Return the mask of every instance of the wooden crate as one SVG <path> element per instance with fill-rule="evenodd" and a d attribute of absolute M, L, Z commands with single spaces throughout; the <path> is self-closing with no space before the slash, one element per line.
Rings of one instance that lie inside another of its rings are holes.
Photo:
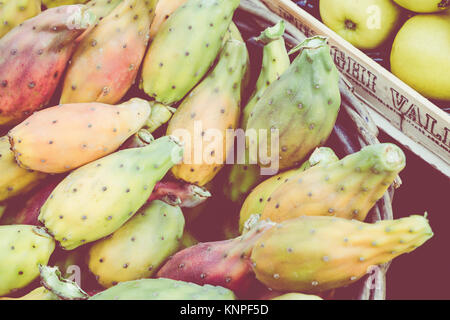
<path fill-rule="evenodd" d="M 328 37 L 335 62 L 340 72 L 348 81 L 349 87 L 356 97 L 368 107 L 371 116 L 377 125 L 379 127 L 396 140 L 446 176 L 450 177 L 450 115 L 442 110 L 374 61 L 326 26 L 321 22 L 289 0 L 261 0 L 273 13 L 294 25 L 299 31 L 308 37 L 315 35 L 323 35 Z"/>

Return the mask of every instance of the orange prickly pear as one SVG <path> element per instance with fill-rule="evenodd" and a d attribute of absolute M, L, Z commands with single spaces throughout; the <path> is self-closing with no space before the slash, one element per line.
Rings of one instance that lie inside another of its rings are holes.
<path fill-rule="evenodd" d="M 290 178 L 314 166 L 321 166 L 338 161 L 339 160 L 332 149 L 324 147 L 316 149 L 309 158 L 301 167 L 287 171 L 272 177 L 259 184 L 249 195 L 246 199 L 240 211 L 240 232 L 244 231 L 246 221 L 254 214 L 261 215 L 267 203 L 271 201 L 271 194 L 282 185 L 288 182 Z"/>
<path fill-rule="evenodd" d="M 48 173 L 60 173 L 69 171 L 114 152 L 132 135 L 136 133 L 145 123 L 150 114 L 151 110 L 148 102 L 137 97 L 127 102 L 116 106 L 97 103 L 69 104 L 57 106 L 40 111 L 36 113 L 10 131 L 8 135 L 17 161 L 22 167 Z"/>
<path fill-rule="evenodd" d="M 332 217 L 301 217 L 285 221 L 265 232 L 258 240 L 253 250 L 251 258 L 257 279 L 273 290 L 305 292 L 318 292 L 349 285 L 362 277 L 374 266 L 385 263 L 402 254 L 410 252 L 420 246 L 433 236 L 428 220 L 421 216 L 415 215 L 410 217 L 394 220 L 379 221 L 374 224 Z"/>
<path fill-rule="evenodd" d="M 77 44 L 76 39 L 94 22 L 95 18 L 83 5 L 74 5 L 54 8 L 45 11 L 37 16 L 26 21 L 12 30 L 0 39 L 0 125 L 19 122 L 47 103 L 52 96 L 71 56 Z"/>
<path fill-rule="evenodd" d="M 96 26 L 80 43 L 72 58 L 65 77 L 61 99 L 61 103 L 72 103 L 95 102 L 114 104 L 120 101 L 127 92 L 134 82 L 146 51 L 149 38 L 149 28 L 154 16 L 155 8 L 158 0 L 123 0 L 112 12 L 99 22 Z"/>
<path fill-rule="evenodd" d="M 392 144 L 379 144 L 366 147 L 359 152 L 350 155 L 339 161 L 323 166 L 318 166 L 292 176 L 283 184 L 273 191 L 267 200 L 261 214 L 262 219 L 271 219 L 274 223 L 305 215 L 316 216 L 334 216 L 342 218 L 364 221 L 368 212 L 383 195 L 405 165 L 405 155 L 400 148 Z"/>
<path fill-rule="evenodd" d="M 41 12 L 41 0 L 2 0 L 0 3 L 0 38 L 12 29 L 26 20 L 35 16 Z"/>
<path fill-rule="evenodd" d="M 269 162 L 263 155 L 250 154 L 251 163 L 257 160 L 261 166 L 275 166 L 274 159 L 279 163 L 279 169 L 284 169 L 299 165 L 305 156 L 315 148 L 325 142 L 331 133 L 336 121 L 341 101 L 340 93 L 338 84 L 339 74 L 330 54 L 330 49 L 325 38 L 318 36 L 307 39 L 290 52 L 300 51 L 300 53 L 290 66 L 281 76 L 279 80 L 273 82 L 265 91 L 250 113 L 246 128 L 248 130 L 255 130 L 258 134 L 248 139 L 250 150 L 255 147 L 267 146 Z M 278 137 L 276 145 L 271 142 Z"/>
<path fill-rule="evenodd" d="M 223 39 L 232 19 L 233 15 L 239 4 L 240 0 L 188 0 L 174 12 L 161 27 L 152 42 L 143 63 L 142 80 L 141 86 L 147 94 L 157 101 L 166 105 L 171 105 L 181 100 L 202 78 L 208 71 L 215 60 L 222 46 Z"/>
<path fill-rule="evenodd" d="M 227 130 L 236 129 L 239 120 L 241 92 L 241 83 L 246 70 L 247 56 L 247 50 L 244 43 L 236 40 L 229 40 L 225 46 L 222 52 L 217 65 L 204 81 L 192 91 L 179 107 L 169 123 L 167 134 L 174 135 L 180 138 L 185 144 L 185 155 L 184 162 L 174 167 L 172 171 L 176 178 L 198 185 L 203 186 L 212 180 L 224 165 L 227 156 L 232 148 L 233 140 L 227 137 Z M 198 159 L 199 153 L 202 158 Z"/>
<path fill-rule="evenodd" d="M 151 25 L 150 34 L 150 38 L 153 39 L 156 35 L 160 29 L 162 24 L 168 19 L 172 13 L 188 0 L 159 0 L 156 9 L 155 13 L 155 17 Z"/>

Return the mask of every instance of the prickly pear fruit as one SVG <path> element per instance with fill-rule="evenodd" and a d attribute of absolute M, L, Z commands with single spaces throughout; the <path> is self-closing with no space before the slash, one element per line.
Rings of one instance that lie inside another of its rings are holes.
<path fill-rule="evenodd" d="M 47 300 L 59 300 L 57 296 L 50 291 L 48 290 L 44 287 L 40 287 L 35 289 L 26 295 L 22 297 L 18 298 L 10 298 L 6 297 L 0 298 L 0 300 L 38 300 L 42 301 Z"/>
<path fill-rule="evenodd" d="M 12 30 L 0 39 L 0 125 L 12 122 L 18 122 L 46 104 L 53 94 L 77 43 L 75 40 L 94 22 L 95 18 L 83 5 L 74 5 L 48 9 L 37 16 L 26 21 Z"/>
<path fill-rule="evenodd" d="M 45 109 L 34 114 L 10 131 L 8 135 L 17 161 L 21 167 L 49 173 L 60 173 L 69 171 L 114 152 L 132 135 L 138 131 L 145 123 L 150 114 L 151 110 L 148 102 L 137 97 L 127 102 L 116 106 L 97 103 L 69 104 Z"/>
<path fill-rule="evenodd" d="M 143 64 L 142 81 L 141 85 L 145 92 L 157 101 L 166 105 L 171 105 L 181 100 L 202 78 L 207 72 L 215 60 L 222 46 L 222 40 L 232 19 L 233 15 L 239 4 L 240 0 L 189 0 L 175 11 L 160 28 L 149 48 Z"/>
<path fill-rule="evenodd" d="M 185 228 L 183 235 L 180 241 L 180 250 L 186 249 L 187 248 L 192 247 L 198 244 L 199 242 L 190 231 Z"/>
<path fill-rule="evenodd" d="M 235 239 L 215 242 L 202 243 L 178 252 L 163 266 L 157 274 L 158 278 L 168 278 L 196 283 L 201 285 L 208 284 L 222 286 L 231 290 L 240 297 L 245 296 L 255 283 L 255 279 L 250 262 L 248 258 L 251 255 L 254 245 L 266 230 L 272 228 L 274 224 L 269 222 L 263 221 L 258 224 L 248 233 Z"/>
<path fill-rule="evenodd" d="M 148 34 L 158 0 L 124 0 L 108 15 L 98 23 L 96 27 L 81 41 L 72 58 L 65 77 L 60 103 L 74 103 L 97 102 L 112 104 L 118 103 L 128 91 L 134 82 L 146 51 L 149 38 Z"/>
<path fill-rule="evenodd" d="M 426 218 L 417 215 L 391 221 L 379 221 L 374 224 L 369 224 L 357 221 L 331 217 L 310 217 L 304 216 L 286 221 L 269 230 L 262 235 L 256 244 L 251 257 L 257 278 L 268 287 L 277 290 L 286 291 L 319 292 L 348 285 L 354 282 L 366 274 L 371 267 L 385 263 L 404 253 L 411 252 L 432 237 L 433 233 Z"/>
<path fill-rule="evenodd" d="M 70 5 L 77 4 L 83 4 L 87 2 L 87 0 L 42 0 L 42 4 L 46 6 L 48 8 L 52 8 L 60 6 Z"/>
<path fill-rule="evenodd" d="M 55 247 L 55 241 L 41 228 L 32 226 L 18 225 L 0 226 L 0 296 L 6 295 L 31 283 L 39 274 L 39 264 L 46 265 Z"/>
<path fill-rule="evenodd" d="M 400 148 L 392 144 L 379 144 L 366 147 L 359 152 L 350 155 L 337 162 L 324 166 L 318 166 L 292 176 L 288 181 L 275 189 L 267 200 L 261 215 L 262 219 L 270 219 L 274 222 L 278 222 L 304 215 L 319 216 L 334 216 L 342 218 L 364 221 L 368 212 L 383 195 L 405 165 L 405 156 Z"/>
<path fill-rule="evenodd" d="M 92 0 L 85 4 L 89 11 L 97 17 L 97 22 L 102 20 L 114 10 L 123 0 Z"/>
<path fill-rule="evenodd" d="M 211 197 L 211 193 L 207 189 L 196 186 L 178 181 L 163 181 L 157 183 L 153 192 L 148 201 L 149 202 L 156 200 L 160 200 L 170 205 L 183 207 L 186 208 L 193 208 L 198 206 L 203 203 L 209 198 Z"/>
<path fill-rule="evenodd" d="M 39 183 L 43 179 L 47 176 L 46 174 L 27 170 L 19 167 L 15 160 L 14 153 L 10 150 L 11 146 L 8 137 L 0 137 L 0 202 L 29 191 Z"/>
<path fill-rule="evenodd" d="M 79 168 L 66 177 L 57 187 L 41 209 L 39 219 L 64 249 L 71 250 L 90 242 L 103 238 L 116 231 L 144 205 L 152 192 L 156 183 L 161 180 L 174 164 L 181 160 L 183 150 L 176 138 L 167 136 L 156 140 L 147 147 L 120 151 Z"/>
<path fill-rule="evenodd" d="M 151 25 L 150 32 L 150 38 L 153 39 L 156 35 L 160 29 L 162 24 L 169 18 L 171 14 L 188 0 L 159 0 L 156 9 L 155 13 L 155 17 Z"/>
<path fill-rule="evenodd" d="M 263 95 L 253 108 L 248 120 L 246 129 L 256 130 L 258 136 L 249 138 L 249 149 L 267 145 L 267 159 L 260 155 L 258 159 L 260 165 L 265 166 L 269 165 L 274 166 L 273 159 L 279 159 L 279 170 L 297 166 L 309 152 L 326 141 L 331 133 L 336 121 L 341 101 L 338 83 L 339 75 L 330 53 L 330 49 L 326 42 L 326 38 L 319 36 L 307 39 L 292 51 L 301 51 L 299 55 L 281 77 L 267 88 Z M 257 160 L 252 152 L 250 156 L 251 163 Z M 272 145 L 272 140 L 279 134 L 276 145 Z"/>
<path fill-rule="evenodd" d="M 183 214 L 179 207 L 171 206 L 159 200 L 155 200 L 148 207 L 144 208 L 135 216 L 109 237 L 98 242 L 91 247 L 89 254 L 89 268 L 96 277 L 97 281 L 104 287 L 108 288 L 121 282 L 149 278 L 153 275 L 170 255 L 175 253 L 179 246 L 179 242 L 183 234 L 185 221 Z"/>
<path fill-rule="evenodd" d="M 331 163 L 337 162 L 339 160 L 332 149 L 324 147 L 316 149 L 311 155 L 309 159 L 301 166 L 299 168 L 286 171 L 276 176 L 274 176 L 266 180 L 255 188 L 246 199 L 240 211 L 240 231 L 243 232 L 245 228 L 245 223 L 250 217 L 250 216 L 255 214 L 261 216 L 266 205 L 272 201 L 271 195 L 281 186 L 291 180 L 291 178 L 302 172 L 314 166 L 325 166 Z"/>
<path fill-rule="evenodd" d="M 272 300 L 324 300 L 320 297 L 315 295 L 310 295 L 299 293 L 286 293 L 288 294 L 284 294 L 271 299 Z"/>
<path fill-rule="evenodd" d="M 126 141 L 120 148 L 120 150 L 136 148 L 139 148 L 147 146 L 156 139 L 153 136 L 148 130 L 144 129 L 140 129 L 140 130 Z"/>
<path fill-rule="evenodd" d="M 41 280 L 44 285 L 56 295 L 65 300 L 75 300 L 79 299 L 84 300 L 88 299 L 91 300 L 236 300 L 233 292 L 222 287 L 217 287 L 208 285 L 202 286 L 191 283 L 166 279 L 146 279 L 123 282 L 113 287 L 103 291 L 91 297 L 81 289 L 80 289 L 76 283 L 68 280 L 62 279 L 58 269 L 44 266 L 41 269 Z"/>
<path fill-rule="evenodd" d="M 37 15 L 41 12 L 41 0 L 4 0 L 0 2 L 0 38 L 2 37 L 12 29 L 26 20 L 33 17 Z"/>
<path fill-rule="evenodd" d="M 224 165 L 227 157 L 233 146 L 233 140 L 228 137 L 227 131 L 236 128 L 239 120 L 240 106 L 240 89 L 247 62 L 247 50 L 244 43 L 236 40 L 229 40 L 225 46 L 222 52 L 217 65 L 204 81 L 193 90 L 180 106 L 169 123 L 167 134 L 175 135 L 185 142 L 185 155 L 184 162 L 174 167 L 172 172 L 176 178 L 202 186 L 211 181 L 219 172 Z M 200 154 L 202 159 L 197 159 Z"/>
<path fill-rule="evenodd" d="M 172 117 L 176 110 L 176 109 L 154 102 L 152 104 L 152 111 L 151 115 L 147 121 L 145 125 L 145 126 L 150 132 L 154 132 L 169 121 Z"/>

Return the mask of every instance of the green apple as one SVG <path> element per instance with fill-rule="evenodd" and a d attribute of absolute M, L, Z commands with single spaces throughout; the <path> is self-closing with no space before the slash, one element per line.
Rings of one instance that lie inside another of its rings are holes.
<path fill-rule="evenodd" d="M 442 11 L 448 9 L 450 6 L 450 0 L 394 0 L 397 4 L 411 11 L 421 13 L 430 13 Z"/>
<path fill-rule="evenodd" d="M 362 49 L 372 49 L 381 45 L 384 41 L 390 37 L 395 30 L 401 13 L 400 7 L 390 0 L 320 0 L 320 12 L 322 20 L 327 26 L 356 47 Z"/>

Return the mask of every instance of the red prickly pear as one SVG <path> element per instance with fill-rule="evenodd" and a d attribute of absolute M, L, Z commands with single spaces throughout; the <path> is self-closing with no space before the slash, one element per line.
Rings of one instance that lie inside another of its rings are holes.
<path fill-rule="evenodd" d="M 16 123 L 46 105 L 53 94 L 69 60 L 77 44 L 76 39 L 94 22 L 95 18 L 83 5 L 73 5 L 50 9 L 16 27 L 0 39 L 0 125 L 11 123 Z"/>
<path fill-rule="evenodd" d="M 205 202 L 212 195 L 209 191 L 203 188 L 193 185 L 177 181 L 166 181 L 157 183 L 153 192 L 150 198 L 149 197 L 149 202 L 156 200 L 160 200 L 168 204 L 183 207 L 189 208 L 193 208 Z"/>
<path fill-rule="evenodd" d="M 123 98 L 134 82 L 148 46 L 150 25 L 153 19 L 157 0 L 124 0 L 108 15 L 98 23 L 94 29 L 81 41 L 72 58 L 66 74 L 60 103 L 75 103 L 98 102 L 109 104 L 116 104 Z"/>
<path fill-rule="evenodd" d="M 12 148 L 15 154 L 16 160 L 22 167 L 48 173 L 61 173 L 69 171 L 114 152 L 132 135 L 138 131 L 145 123 L 150 114 L 151 110 L 149 103 L 141 99 L 135 98 L 127 102 L 116 106 L 97 103 L 69 104 L 53 107 L 37 112 L 9 132 L 9 136 Z"/>
<path fill-rule="evenodd" d="M 254 226 L 252 230 L 244 235 L 234 239 L 216 242 L 202 243 L 183 250 L 174 255 L 160 270 L 156 276 L 160 278 L 168 278 L 196 283 L 202 285 L 206 284 L 222 286 L 231 290 L 241 297 L 246 297 L 256 284 L 249 257 L 252 252 L 255 243 L 265 231 L 273 227 L 273 223 L 263 221 Z"/>

